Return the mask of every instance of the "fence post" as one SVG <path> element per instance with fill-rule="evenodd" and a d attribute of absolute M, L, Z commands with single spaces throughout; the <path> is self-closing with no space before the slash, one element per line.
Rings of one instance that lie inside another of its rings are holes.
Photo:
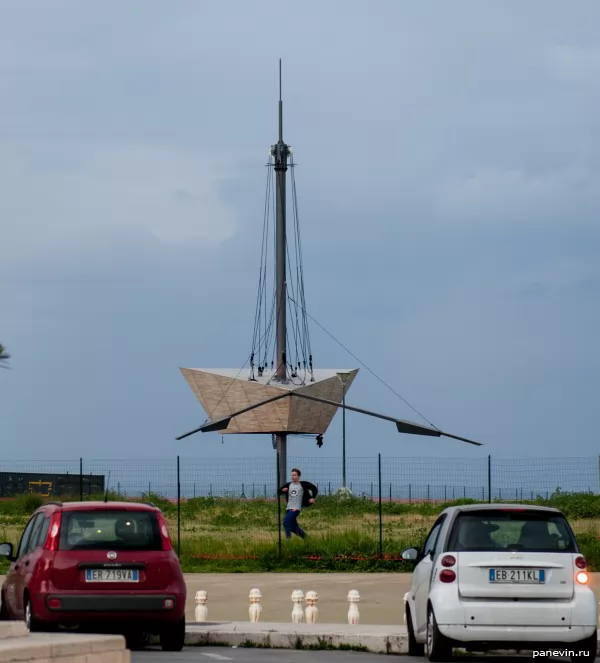
<path fill-rule="evenodd" d="M 180 549 L 181 551 L 180 542 L 181 508 L 181 497 L 180 474 L 180 458 L 178 454 L 177 459 L 177 545 L 178 557 L 180 557 Z"/>
<path fill-rule="evenodd" d="M 492 499 L 491 494 L 491 454 L 489 454 L 488 457 L 488 503 L 491 503 Z"/>
<path fill-rule="evenodd" d="M 276 474 L 277 480 L 276 491 L 276 495 L 278 510 L 278 554 L 281 559 L 282 550 L 281 529 L 281 497 L 279 494 L 279 484 L 280 478 L 279 473 L 280 469 L 278 456 L 276 454 Z"/>
<path fill-rule="evenodd" d="M 379 492 L 379 554 L 381 560 L 383 556 L 383 545 L 382 522 L 382 483 L 381 460 L 381 455 L 379 452 L 378 457 L 378 470 Z"/>
<path fill-rule="evenodd" d="M 80 462 L 79 483 L 79 487 L 80 501 L 83 501 L 83 461 L 81 457 L 80 458 Z"/>

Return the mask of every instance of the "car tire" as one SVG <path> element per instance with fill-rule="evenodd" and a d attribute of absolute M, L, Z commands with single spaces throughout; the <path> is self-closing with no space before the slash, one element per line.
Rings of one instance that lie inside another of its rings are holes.
<path fill-rule="evenodd" d="M 183 619 L 172 624 L 165 625 L 160 633 L 160 643 L 162 651 L 177 652 L 182 650 L 185 644 L 185 617 Z"/>
<path fill-rule="evenodd" d="M 143 651 L 149 644 L 150 640 L 147 632 L 141 628 L 131 628 L 125 631 L 124 636 L 126 640 L 126 645 L 129 650 L 134 651 Z"/>
<path fill-rule="evenodd" d="M 36 616 L 33 609 L 29 596 L 25 594 L 24 601 L 25 625 L 30 633 L 42 632 L 45 630 L 44 625 Z"/>
<path fill-rule="evenodd" d="M 407 603 L 405 612 L 406 618 L 406 626 L 408 634 L 408 656 L 423 656 L 425 648 L 424 644 L 420 644 L 416 641 L 410 609 Z"/>
<path fill-rule="evenodd" d="M 429 605 L 427 616 L 427 633 L 425 649 L 425 654 L 429 661 L 436 662 L 447 661 L 452 658 L 452 646 L 448 640 L 439 630 L 432 607 Z"/>
<path fill-rule="evenodd" d="M 576 654 L 570 659 L 575 663 L 581 663 L 585 661 L 589 663 L 593 663 L 596 659 L 597 655 L 598 641 L 598 634 L 596 629 L 593 634 L 584 640 L 575 643 L 570 647 Z M 590 653 L 587 657 L 576 655 L 580 651 L 586 651 Z"/>
<path fill-rule="evenodd" d="M 10 620 L 10 616 L 7 609 L 5 601 L 4 595 L 3 592 L 0 596 L 0 621 L 8 621 Z"/>

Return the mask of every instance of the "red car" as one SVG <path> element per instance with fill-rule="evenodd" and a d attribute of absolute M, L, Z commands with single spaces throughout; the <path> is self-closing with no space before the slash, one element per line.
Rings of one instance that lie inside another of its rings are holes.
<path fill-rule="evenodd" d="M 11 543 L 0 544 L 0 553 L 12 563 L 1 589 L 0 620 L 24 619 L 30 631 L 51 631 L 60 627 L 79 628 L 85 631 L 117 633 L 125 635 L 132 650 L 144 645 L 150 635 L 158 635 L 163 651 L 179 651 L 184 647 L 186 587 L 178 558 L 173 548 L 164 514 L 154 505 L 123 502 L 81 502 L 63 503 L 53 502 L 38 508 L 26 526 L 15 555 Z"/>

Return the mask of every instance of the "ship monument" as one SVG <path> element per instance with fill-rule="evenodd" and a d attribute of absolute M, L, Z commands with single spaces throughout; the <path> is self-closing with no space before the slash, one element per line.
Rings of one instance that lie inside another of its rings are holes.
<path fill-rule="evenodd" d="M 283 138 L 283 109 L 280 59 L 279 76 L 278 140 L 270 149 L 266 190 L 260 265 L 252 347 L 244 366 L 236 369 L 206 368 L 179 368 L 207 415 L 205 422 L 199 427 L 175 438 L 180 440 L 199 432 L 218 432 L 222 434 L 270 435 L 277 457 L 277 486 L 281 486 L 288 478 L 287 449 L 288 436 L 314 437 L 319 447 L 323 446 L 323 437 L 338 409 L 343 410 L 343 442 L 345 447 L 345 410 L 351 411 L 392 422 L 399 433 L 440 437 L 445 436 L 481 447 L 481 443 L 444 432 L 438 428 L 400 419 L 346 404 L 346 395 L 357 375 L 359 368 L 319 368 L 314 358 L 311 344 L 308 313 L 305 300 L 303 266 L 292 150 Z M 288 225 L 288 171 L 290 176 L 292 223 Z M 344 448 L 341 490 L 347 492 Z M 269 269 L 269 250 L 274 248 L 273 265 Z"/>

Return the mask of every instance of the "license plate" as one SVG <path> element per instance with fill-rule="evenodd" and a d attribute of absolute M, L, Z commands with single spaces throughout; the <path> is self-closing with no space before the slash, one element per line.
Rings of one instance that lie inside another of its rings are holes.
<path fill-rule="evenodd" d="M 86 569 L 85 574 L 85 578 L 86 582 L 94 582 L 117 583 L 124 582 L 139 583 L 139 569 Z"/>
<path fill-rule="evenodd" d="M 513 583 L 517 584 L 541 584 L 545 583 L 545 569 L 511 569 L 499 568 L 499 569 L 489 569 L 489 582 L 497 584 L 504 583 L 509 584 Z"/>

